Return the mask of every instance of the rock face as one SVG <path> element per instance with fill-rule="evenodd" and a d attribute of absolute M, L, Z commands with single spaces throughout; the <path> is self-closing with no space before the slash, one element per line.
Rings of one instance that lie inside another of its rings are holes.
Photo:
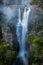
<path fill-rule="evenodd" d="M 0 0 L 0 4 L 9 5 L 28 5 L 28 3 L 32 0 Z"/>
<path fill-rule="evenodd" d="M 12 39 L 13 47 L 15 51 L 19 51 L 19 45 L 16 34 L 16 27 L 17 26 L 13 25 L 13 23 L 7 26 L 11 27 L 10 28 L 12 35 Z"/>
<path fill-rule="evenodd" d="M 0 28 L 0 39 L 4 38 L 3 37 L 1 27 Z"/>
<path fill-rule="evenodd" d="M 6 42 L 11 43 L 12 43 L 12 34 L 9 27 L 5 24 L 2 26 L 2 30 L 3 38 L 4 38 Z"/>
<path fill-rule="evenodd" d="M 16 58 L 14 63 L 12 64 L 15 65 L 24 65 L 24 63 L 21 58 Z"/>

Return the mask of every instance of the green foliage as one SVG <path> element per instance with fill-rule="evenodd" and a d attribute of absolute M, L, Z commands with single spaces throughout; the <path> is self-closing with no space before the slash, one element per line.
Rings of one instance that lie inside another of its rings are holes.
<path fill-rule="evenodd" d="M 32 50 L 30 50 L 31 52 L 30 52 L 30 65 L 32 65 L 32 63 L 35 63 L 36 65 L 38 64 L 39 65 L 40 62 L 36 62 L 40 60 L 42 60 L 42 57 L 43 57 L 43 37 L 40 36 L 35 34 L 30 33 L 28 36 L 28 39 L 30 43 L 32 44 L 33 48 Z M 36 63 L 38 63 L 36 64 Z M 41 64 L 40 65 L 41 65 Z"/>
<path fill-rule="evenodd" d="M 41 37 L 37 35 L 33 34 L 29 34 L 28 37 L 28 38 L 30 42 L 31 43 L 36 47 L 38 47 L 43 48 L 43 37 Z"/>
<path fill-rule="evenodd" d="M 29 50 L 31 51 L 30 54 L 30 62 L 29 60 L 30 64 L 31 65 L 33 64 L 40 65 L 42 64 L 43 65 L 42 63 L 43 51 L 43 14 L 39 13 L 38 16 L 38 18 L 33 20 L 35 21 L 34 22 L 32 26 L 32 29 L 29 35 L 28 34 L 28 39 L 31 44 L 32 45 L 34 49 Z M 40 62 L 41 60 L 41 64 Z M 35 32 L 34 33 L 34 31 L 35 31 Z"/>
<path fill-rule="evenodd" d="M 5 40 L 1 39 L 0 40 L 0 65 L 11 65 L 11 63 L 13 59 L 13 58 L 16 54 L 16 51 L 14 51 L 10 43 L 6 43 Z M 9 62 L 8 63 L 8 61 L 9 61 Z"/>
<path fill-rule="evenodd" d="M 37 18 L 34 18 L 34 20 L 32 20 L 31 25 L 32 29 L 31 30 L 29 35 L 28 33 L 28 40 L 32 46 L 32 49 L 30 49 L 30 57 L 29 55 L 30 59 L 30 62 L 29 60 L 30 64 L 31 65 L 36 65 L 34 64 L 39 65 L 43 65 L 42 61 L 43 55 L 43 12 L 38 12 L 40 13 L 35 12 L 37 13 Z M 36 0 L 32 0 L 34 1 Z M 38 1 L 39 0 L 37 0 L 37 1 Z M 41 62 L 40 63 L 40 61 L 41 61 Z"/>
<path fill-rule="evenodd" d="M 41 8 L 43 9 L 43 4 L 42 0 L 32 0 L 30 4 L 33 5 L 37 5 Z"/>
<path fill-rule="evenodd" d="M 43 3 L 40 3 L 39 7 L 43 9 Z"/>
<path fill-rule="evenodd" d="M 38 0 L 32 0 L 31 5 L 39 3 L 38 2 Z"/>

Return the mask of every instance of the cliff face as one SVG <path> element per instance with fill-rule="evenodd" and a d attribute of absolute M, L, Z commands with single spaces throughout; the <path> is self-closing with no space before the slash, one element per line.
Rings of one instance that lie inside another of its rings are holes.
<path fill-rule="evenodd" d="M 11 36 L 10 38 L 12 37 L 12 41 L 9 41 L 12 42 L 14 45 L 13 46 L 15 45 L 15 46 L 19 46 L 17 45 L 18 41 L 17 41 L 17 36 L 16 36 L 16 25 L 18 21 L 18 16 L 19 15 L 18 12 L 19 10 L 18 9 L 19 9 L 19 7 L 22 7 L 21 9 L 21 12 L 23 16 L 23 9 L 25 8 L 22 6 L 21 5 L 24 5 L 25 6 L 25 5 L 28 5 L 28 4 L 31 0 L 2 0 L 0 2 L 1 3 L 1 6 L 0 7 L 1 9 L 0 9 L 2 14 L 2 19 L 3 19 L 3 22 L 7 23 L 8 26 L 6 27 L 6 25 L 5 25 L 5 29 L 4 29 L 4 27 L 3 27 L 3 32 L 5 37 L 4 37 L 7 40 L 8 33 L 7 32 L 4 32 L 4 30 L 7 30 L 7 28 L 9 29 L 10 28 L 10 34 L 12 34 L 10 35 Z M 18 7 L 19 4 L 20 6 Z M 8 38 L 9 40 L 11 39 Z M 15 5 L 17 5 L 16 7 Z M 5 14 L 3 15 L 3 14 Z M 16 45 L 15 44 L 16 43 Z M 14 5 L 14 6 L 13 6 Z M 18 8 L 17 8 L 18 7 Z M 22 9 L 23 8 L 23 9 Z M 16 48 L 17 48 L 17 47 Z"/>
<path fill-rule="evenodd" d="M 12 43 L 12 34 L 9 27 L 5 24 L 2 26 L 2 30 L 3 38 L 4 38 L 6 42 L 11 43 Z"/>
<path fill-rule="evenodd" d="M 16 25 L 18 21 L 18 9 L 19 9 L 18 5 L 22 5 L 26 6 L 25 5 L 29 6 L 28 5 L 31 0 L 1 0 L 0 3 L 1 3 L 0 10 L 2 14 L 3 23 L 4 22 L 6 22 L 10 28 L 12 34 L 13 42 L 14 43 L 18 42 L 16 40 L 17 40 L 16 33 Z M 32 20 L 32 17 L 34 18 L 36 14 L 34 16 L 35 9 L 33 9 L 33 11 L 30 16 L 31 18 L 29 18 L 29 21 Z M 23 13 L 23 8 L 22 10 L 23 6 L 22 6 L 21 11 L 22 15 Z M 37 12 L 39 12 L 38 10 Z M 8 5 L 8 6 L 7 7 L 7 5 Z M 13 7 L 13 5 L 14 5 L 14 6 Z M 18 6 L 15 6 L 16 5 Z M 17 7 L 18 7 L 18 8 L 17 9 Z M 32 6 L 32 8 L 33 8 L 33 7 Z M 3 14 L 4 14 L 4 15 L 3 16 Z M 5 25 L 5 27 L 6 27 L 6 26 Z M 15 42 L 14 40 L 15 39 Z"/>
<path fill-rule="evenodd" d="M 26 5 L 32 0 L 1 0 L 0 2 L 4 4 L 11 5 L 22 5 L 20 4 L 25 5 Z"/>

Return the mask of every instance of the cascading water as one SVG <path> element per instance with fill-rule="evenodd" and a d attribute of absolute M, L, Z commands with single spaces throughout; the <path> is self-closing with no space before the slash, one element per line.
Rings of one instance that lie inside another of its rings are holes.
<path fill-rule="evenodd" d="M 27 26 L 28 28 L 28 20 L 29 14 L 31 10 L 30 7 L 26 12 L 26 7 L 25 7 L 23 15 L 23 18 L 21 22 L 21 18 L 20 7 L 19 10 L 19 17 L 16 29 L 16 32 L 18 40 L 20 47 L 20 51 L 18 55 L 18 57 L 20 57 L 23 61 L 25 65 L 28 65 L 28 60 L 25 56 L 25 54 L 27 54 L 25 47 L 26 39 L 26 37 L 28 30 Z"/>

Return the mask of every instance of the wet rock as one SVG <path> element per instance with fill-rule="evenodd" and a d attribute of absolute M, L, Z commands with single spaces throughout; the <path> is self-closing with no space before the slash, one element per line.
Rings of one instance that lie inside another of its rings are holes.
<path fill-rule="evenodd" d="M 24 63 L 21 58 L 16 58 L 14 62 L 13 61 L 13 65 L 24 65 Z"/>

